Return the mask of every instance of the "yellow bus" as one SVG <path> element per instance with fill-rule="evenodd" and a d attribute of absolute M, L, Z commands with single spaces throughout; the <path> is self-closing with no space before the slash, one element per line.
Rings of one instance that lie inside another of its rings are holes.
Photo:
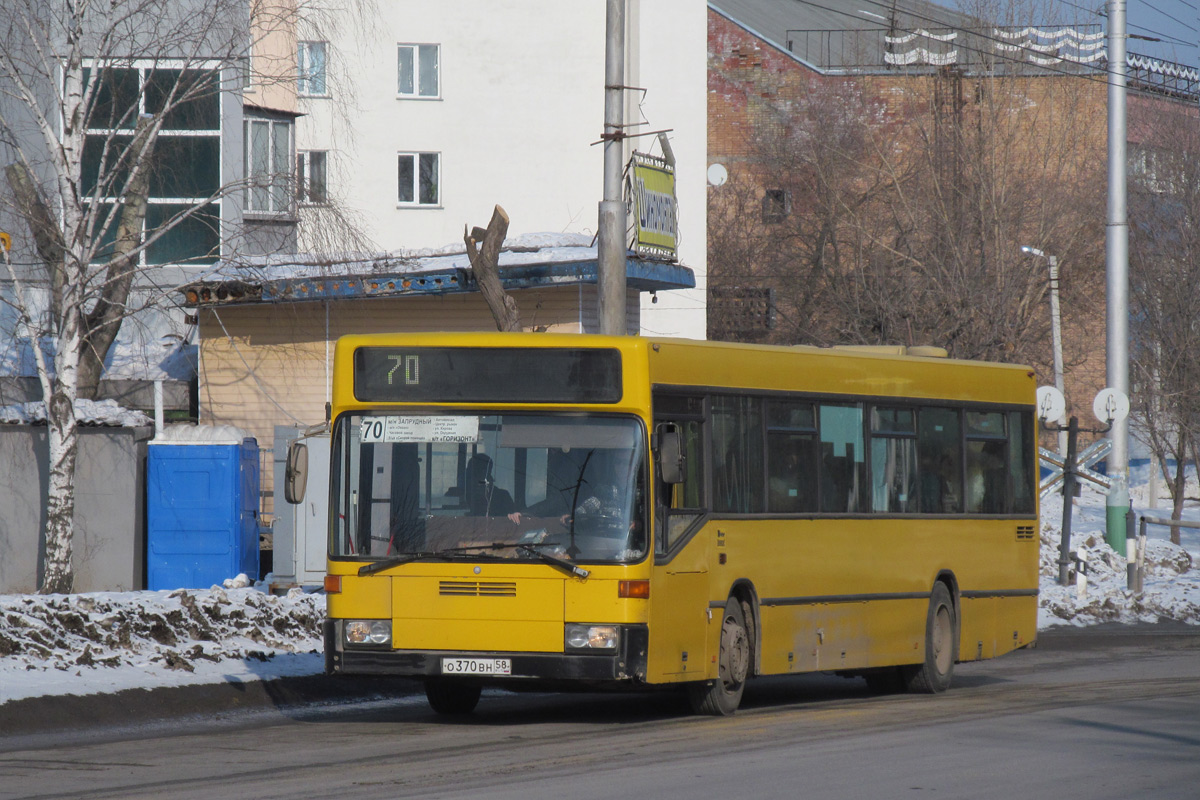
<path fill-rule="evenodd" d="M 328 611 L 324 634 L 327 673 L 420 677 L 433 710 L 469 714 L 484 687 L 685 687 L 697 713 L 732 714 L 750 677 L 824 671 L 865 678 L 875 690 L 943 691 L 950 685 L 954 663 L 996 656 L 1035 642 L 1038 572 L 1034 373 L 1026 367 L 849 350 L 585 335 L 435 333 L 349 336 L 337 341 L 333 372 Z M 289 456 L 288 499 L 303 476 L 299 448 Z"/>

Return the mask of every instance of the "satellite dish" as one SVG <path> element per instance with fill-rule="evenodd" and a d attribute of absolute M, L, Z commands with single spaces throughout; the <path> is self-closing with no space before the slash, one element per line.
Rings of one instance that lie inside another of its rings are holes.
<path fill-rule="evenodd" d="M 1056 387 L 1042 386 L 1037 389 L 1036 396 L 1038 417 L 1045 422 L 1056 422 L 1061 420 L 1066 410 L 1066 403 L 1064 395 Z"/>
<path fill-rule="evenodd" d="M 1130 410 L 1130 402 L 1127 396 L 1121 391 L 1111 388 L 1105 388 L 1096 395 L 1093 404 L 1093 413 L 1097 419 L 1107 424 L 1126 419 Z"/>
<path fill-rule="evenodd" d="M 711 164 L 707 171 L 707 179 L 709 184 L 713 186 L 720 186 L 727 182 L 728 176 L 728 171 L 724 166 L 718 163 Z"/>

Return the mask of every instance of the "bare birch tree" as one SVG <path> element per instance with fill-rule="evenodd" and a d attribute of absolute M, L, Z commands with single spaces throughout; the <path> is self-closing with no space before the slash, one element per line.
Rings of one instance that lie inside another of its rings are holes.
<path fill-rule="evenodd" d="M 123 321 L 136 311 L 134 296 L 160 304 L 163 297 L 131 292 L 138 277 L 160 264 L 178 264 L 197 257 L 202 264 L 218 258 L 222 244 L 243 233 L 226 229 L 238 218 L 220 210 L 238 207 L 257 190 L 291 204 L 291 148 L 273 163 L 267 184 L 259 188 L 221 145 L 230 109 L 237 124 L 245 85 L 295 85 L 295 35 L 274 60 L 251 58 L 260 42 L 293 28 L 305 10 L 300 0 L 105 0 L 7 0 L 0 22 L 0 156 L 8 191 L 0 184 L 0 225 L 14 235 L 13 251 L 6 263 L 14 290 L 11 299 L 31 346 L 46 408 L 49 457 L 42 592 L 71 592 L 77 441 L 76 400 L 95 397 L 106 357 Z"/>

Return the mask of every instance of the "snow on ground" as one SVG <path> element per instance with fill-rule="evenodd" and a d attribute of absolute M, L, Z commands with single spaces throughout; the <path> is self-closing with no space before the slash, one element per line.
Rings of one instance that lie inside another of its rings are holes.
<path fill-rule="evenodd" d="M 241 682 L 320 673 L 324 669 L 319 628 L 325 613 L 325 597 L 293 589 L 285 596 L 274 596 L 253 587 L 63 595 L 0 595 L 0 702 L 35 696 L 111 692 L 127 689 L 210 683 Z M 249 582 L 227 581 L 232 587 Z"/>
<path fill-rule="evenodd" d="M 27 697 L 114 692 L 122 689 L 248 681 L 317 674 L 323 670 L 320 634 L 325 605 L 323 595 L 293 589 L 284 597 L 269 594 L 242 581 L 204 590 L 56 595 L 0 595 L 0 703 Z M 1072 547 L 1089 565 L 1086 591 L 1056 585 L 1062 513 L 1062 497 L 1053 495 L 1042 504 L 1039 628 L 1117 622 L 1130 623 L 1169 620 L 1200 624 L 1200 531 L 1182 529 L 1182 546 L 1171 545 L 1166 527 L 1150 526 L 1143 595 L 1135 596 L 1127 590 L 1125 555 L 1116 553 L 1104 543 L 1105 496 L 1086 486 L 1074 508 Z M 1143 476 L 1131 494 L 1137 513 L 1168 518 L 1170 511 L 1166 501 L 1150 511 Z M 1200 521 L 1200 503 L 1191 501 L 1183 518 Z M 1193 479 L 1187 495 L 1196 499 L 1200 488 Z"/>

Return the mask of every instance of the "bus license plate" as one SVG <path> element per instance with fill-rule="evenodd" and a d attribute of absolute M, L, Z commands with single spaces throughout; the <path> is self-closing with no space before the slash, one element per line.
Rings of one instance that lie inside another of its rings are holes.
<path fill-rule="evenodd" d="M 511 675 L 511 660 L 504 658 L 442 658 L 442 674 L 489 675 Z"/>

